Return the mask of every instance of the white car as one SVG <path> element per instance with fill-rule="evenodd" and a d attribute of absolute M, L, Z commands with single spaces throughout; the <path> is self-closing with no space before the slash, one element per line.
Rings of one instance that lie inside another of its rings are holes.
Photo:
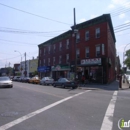
<path fill-rule="evenodd" d="M 13 86 L 13 84 L 9 77 L 5 77 L 7 76 L 3 77 L 0 77 L 0 87 L 8 87 L 12 88 Z"/>
<path fill-rule="evenodd" d="M 54 81 L 54 79 L 50 77 L 44 77 L 40 80 L 40 84 L 43 85 L 49 85 L 49 84 L 53 85 Z"/>

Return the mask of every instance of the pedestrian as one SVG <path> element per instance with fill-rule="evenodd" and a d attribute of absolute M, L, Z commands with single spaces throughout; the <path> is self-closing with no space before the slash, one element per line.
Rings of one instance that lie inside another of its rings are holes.
<path fill-rule="evenodd" d="M 89 74 L 89 82 L 91 83 L 92 82 L 92 78 L 93 74 L 91 71 Z"/>

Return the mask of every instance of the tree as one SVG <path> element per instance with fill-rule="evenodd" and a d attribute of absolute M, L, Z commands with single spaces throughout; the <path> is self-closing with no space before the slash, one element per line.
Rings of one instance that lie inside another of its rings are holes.
<path fill-rule="evenodd" d="M 124 63 L 130 70 L 130 48 L 128 51 L 127 49 L 125 56 L 127 56 L 127 57 L 124 62 Z"/>

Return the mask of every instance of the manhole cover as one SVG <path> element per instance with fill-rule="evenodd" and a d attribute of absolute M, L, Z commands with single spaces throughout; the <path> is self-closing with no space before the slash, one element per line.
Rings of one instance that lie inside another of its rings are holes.
<path fill-rule="evenodd" d="M 4 112 L 6 113 L 2 113 L 1 116 L 6 117 L 11 117 L 19 115 L 18 114 L 18 112 Z"/>

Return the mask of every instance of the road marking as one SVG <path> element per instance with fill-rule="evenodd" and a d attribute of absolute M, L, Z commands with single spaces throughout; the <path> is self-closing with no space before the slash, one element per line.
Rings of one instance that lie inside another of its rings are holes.
<path fill-rule="evenodd" d="M 28 88 L 23 86 L 17 86 L 23 88 L 34 91 L 42 93 L 53 96 L 60 98 L 65 98 L 63 96 L 59 96 L 51 93 L 40 91 L 36 90 L 32 88 Z"/>
<path fill-rule="evenodd" d="M 36 115 L 41 113 L 55 106 L 68 100 L 83 94 L 87 92 L 90 92 L 92 90 L 88 90 L 74 95 L 73 96 L 69 96 L 69 97 L 63 99 L 49 105 L 40 109 L 26 115 L 13 121 L 2 126 L 0 126 L 0 130 L 6 130 L 24 121 L 32 117 L 36 116 Z"/>
<path fill-rule="evenodd" d="M 113 119 L 115 104 L 117 99 L 117 95 L 118 91 L 114 91 L 112 98 L 109 104 L 105 115 L 104 118 L 102 125 L 100 130 L 112 130 L 113 124 Z"/>

